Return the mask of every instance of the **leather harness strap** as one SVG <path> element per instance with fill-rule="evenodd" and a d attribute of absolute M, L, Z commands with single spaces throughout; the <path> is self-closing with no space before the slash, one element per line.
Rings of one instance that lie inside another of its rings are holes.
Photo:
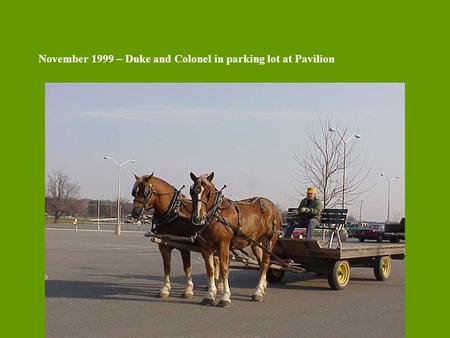
<path fill-rule="evenodd" d="M 181 208 L 181 192 L 182 188 L 178 190 L 174 188 L 175 192 L 168 209 L 163 215 L 160 215 L 155 212 L 153 215 L 152 224 L 152 231 L 155 231 L 157 227 L 161 226 L 168 223 L 172 221 L 179 216 Z"/>
<path fill-rule="evenodd" d="M 261 198 L 256 198 L 249 203 L 236 202 L 226 199 L 230 204 L 230 206 L 222 209 L 218 209 L 215 214 L 215 216 L 219 222 L 220 222 L 233 234 L 233 238 L 231 242 L 234 243 L 240 236 L 247 240 L 251 242 L 257 242 L 251 238 L 247 235 L 241 231 L 241 211 L 238 204 L 252 205 L 256 200 L 259 200 L 260 204 L 261 213 L 261 217 L 257 224 L 259 224 L 264 215 L 265 210 L 265 206 Z M 235 226 L 228 221 L 222 214 L 220 211 L 227 208 L 234 208 L 237 214 L 237 225 Z"/>

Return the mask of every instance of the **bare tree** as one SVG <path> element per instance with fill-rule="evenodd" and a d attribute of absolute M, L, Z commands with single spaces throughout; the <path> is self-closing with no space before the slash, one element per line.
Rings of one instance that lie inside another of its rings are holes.
<path fill-rule="evenodd" d="M 70 177 L 65 173 L 61 170 L 55 170 L 50 174 L 48 174 L 47 189 L 47 199 L 48 209 L 52 211 L 54 215 L 54 222 L 56 223 L 59 218 L 63 215 L 70 204 L 78 195 L 80 188 L 79 184 L 75 183 L 72 183 Z"/>
<path fill-rule="evenodd" d="M 122 218 L 129 214 L 131 214 L 133 207 L 133 203 L 127 198 L 121 198 L 120 200 L 121 210 L 121 214 Z M 117 201 L 116 199 L 116 203 L 117 205 Z"/>
<path fill-rule="evenodd" d="M 295 154 L 298 172 L 296 190 L 303 195 L 306 187 L 310 185 L 318 188 L 318 197 L 323 201 L 324 207 L 334 207 L 342 200 L 343 188 L 346 197 L 345 204 L 350 205 L 355 203 L 360 195 L 368 191 L 368 189 L 364 190 L 362 186 L 370 171 L 369 169 L 365 169 L 365 163 L 361 160 L 360 155 L 355 148 L 355 142 L 351 142 L 347 145 L 345 166 L 347 174 L 344 187 L 342 183 L 344 157 L 343 150 L 343 139 L 347 138 L 348 134 L 348 126 L 343 126 L 338 122 L 334 122 L 332 117 L 319 119 L 319 128 L 315 129 L 313 125 L 306 129 L 306 133 L 310 141 L 303 153 L 298 152 Z M 336 128 L 341 131 L 342 138 L 335 132 L 330 131 L 330 128 Z"/>

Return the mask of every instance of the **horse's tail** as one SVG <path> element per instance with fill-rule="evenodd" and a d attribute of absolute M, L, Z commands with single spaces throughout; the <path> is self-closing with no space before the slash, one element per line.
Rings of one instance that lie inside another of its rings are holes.
<path fill-rule="evenodd" d="M 282 218 L 281 213 L 277 206 L 270 200 L 266 198 L 262 198 L 263 201 L 267 202 L 270 206 L 273 214 L 270 220 L 269 220 L 271 224 L 272 228 L 273 234 L 279 235 L 281 232 L 282 222 Z"/>

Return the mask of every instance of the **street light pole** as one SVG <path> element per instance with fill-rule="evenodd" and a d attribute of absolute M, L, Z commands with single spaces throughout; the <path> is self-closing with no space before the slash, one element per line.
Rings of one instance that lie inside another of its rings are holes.
<path fill-rule="evenodd" d="M 361 136 L 358 134 L 354 134 L 350 136 L 347 140 L 345 140 L 343 135 L 335 128 L 329 128 L 330 133 L 331 132 L 337 132 L 343 143 L 344 148 L 343 159 L 343 169 L 342 190 L 342 209 L 345 209 L 345 183 L 346 175 L 345 177 L 346 171 L 346 144 L 353 138 L 359 139 Z"/>
<path fill-rule="evenodd" d="M 391 185 L 393 180 L 395 179 L 399 179 L 399 176 L 392 177 L 388 177 L 382 173 L 379 175 L 385 177 L 388 181 L 388 189 L 387 206 L 387 222 L 391 221 L 390 220 L 390 205 L 391 189 Z"/>
<path fill-rule="evenodd" d="M 346 163 L 346 144 L 341 135 L 341 139 L 344 143 L 343 146 L 344 150 L 343 157 L 343 171 L 342 188 L 342 209 L 345 209 L 345 181 L 346 175 L 345 177 Z"/>
<path fill-rule="evenodd" d="M 127 160 L 120 164 L 115 160 L 112 157 L 104 156 L 104 159 L 108 159 L 112 161 L 117 165 L 118 169 L 118 185 L 117 204 L 117 224 L 115 230 L 115 234 L 117 235 L 121 235 L 120 213 L 120 179 L 121 167 L 130 162 L 131 163 L 136 163 L 136 161 L 134 160 Z"/>
<path fill-rule="evenodd" d="M 360 207 L 359 220 L 361 224 L 362 221 L 362 214 L 363 200 L 361 200 L 360 203 Z"/>
<path fill-rule="evenodd" d="M 99 216 L 100 214 L 100 199 L 105 195 L 103 195 L 99 197 L 98 201 L 98 205 L 97 220 L 97 230 L 100 230 Z"/>

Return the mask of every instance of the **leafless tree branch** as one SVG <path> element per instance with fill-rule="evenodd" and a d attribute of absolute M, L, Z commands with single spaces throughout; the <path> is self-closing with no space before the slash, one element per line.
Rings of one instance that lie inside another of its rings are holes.
<path fill-rule="evenodd" d="M 310 141 L 306 146 L 303 152 L 298 151 L 294 154 L 297 166 L 295 190 L 299 193 L 303 195 L 306 187 L 310 185 L 317 187 L 319 197 L 323 202 L 325 207 L 334 207 L 342 202 L 343 188 L 346 199 L 344 204 L 349 205 L 354 204 L 362 194 L 367 193 L 371 188 L 364 189 L 363 186 L 370 172 L 370 168 L 366 169 L 366 164 L 361 155 L 357 150 L 355 141 L 349 141 L 346 147 L 346 160 L 345 162 L 346 176 L 344 188 L 342 183 L 344 166 L 343 140 L 348 139 L 349 135 L 348 126 L 343 126 L 340 121 L 334 121 L 332 117 L 324 117 L 319 119 L 319 127 L 312 125 L 304 129 Z M 329 128 L 336 128 L 340 131 L 342 138 L 335 132 L 331 132 Z"/>

